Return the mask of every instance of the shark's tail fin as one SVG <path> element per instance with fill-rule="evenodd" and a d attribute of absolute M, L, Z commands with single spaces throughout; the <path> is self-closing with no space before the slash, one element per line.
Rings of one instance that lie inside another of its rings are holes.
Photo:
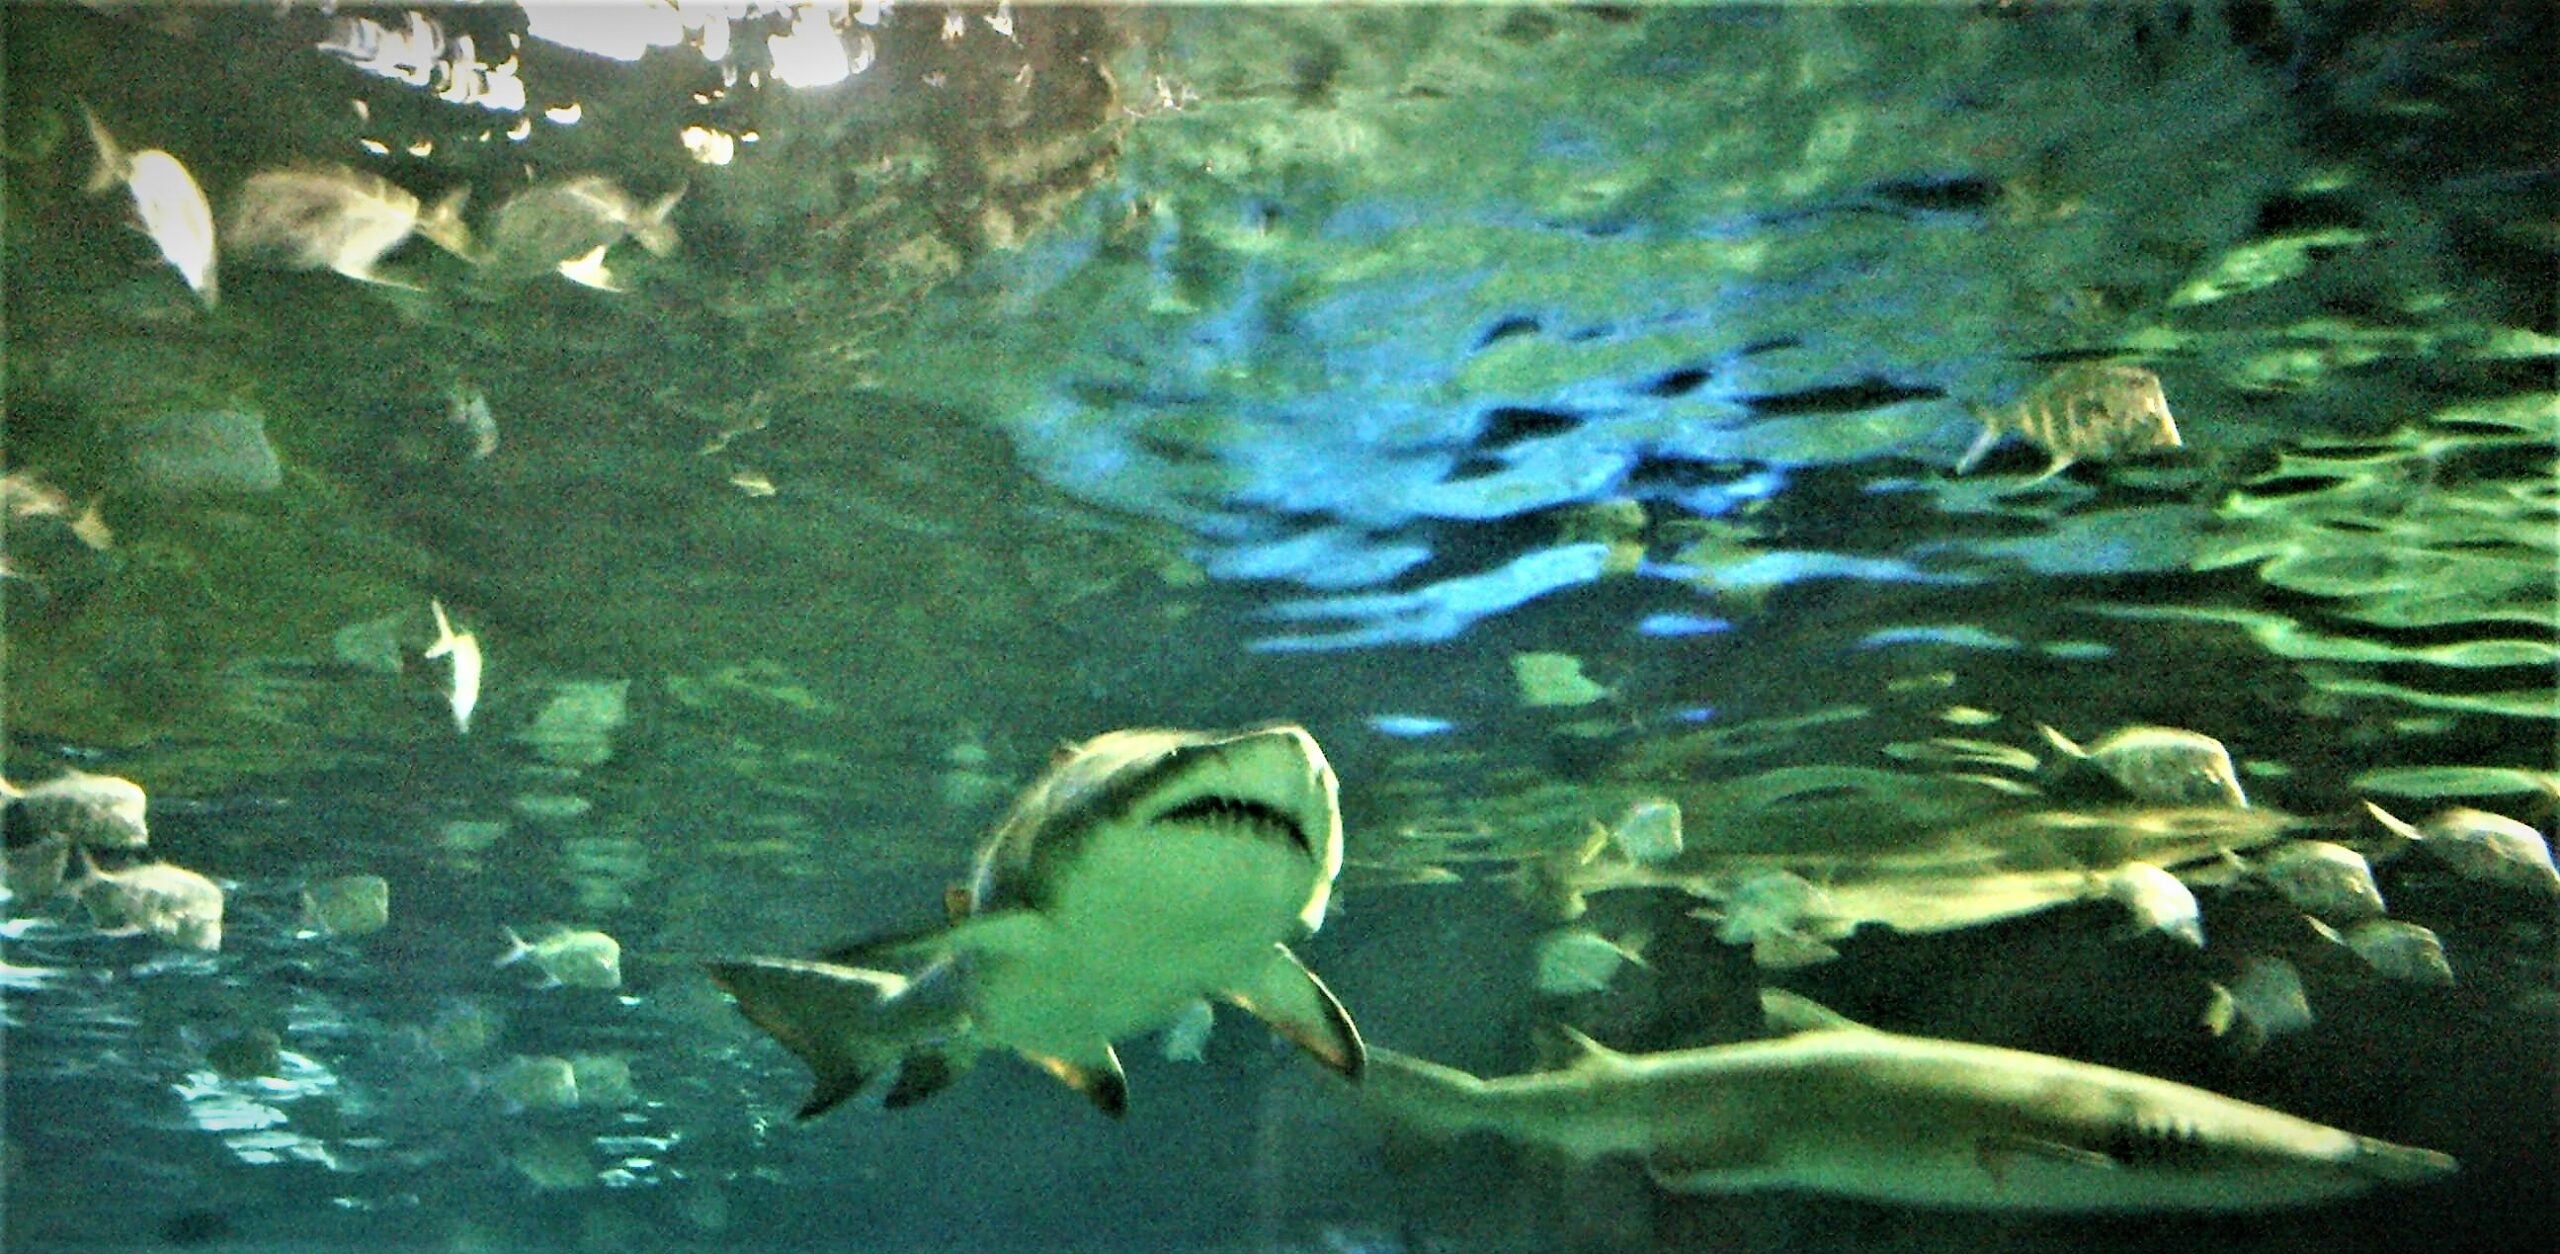
<path fill-rule="evenodd" d="M 1452 1136 L 1492 1126 L 1488 1087 L 1482 1079 L 1451 1067 L 1372 1045 L 1367 1051 L 1367 1064 L 1357 1091 L 1361 1103 L 1396 1127 L 1443 1136 Z"/>
<path fill-rule="evenodd" d="M 742 1014 L 808 1064 L 814 1078 L 812 1092 L 796 1114 L 811 1119 L 870 1086 L 876 1077 L 897 1072 L 880 1100 L 892 1109 L 924 1100 L 954 1080 L 974 1057 L 974 1049 L 965 1049 L 965 1016 L 958 1006 L 923 987 L 899 974 L 827 962 L 766 957 L 708 961 L 705 966 L 713 981 L 735 998 Z"/>
<path fill-rule="evenodd" d="M 2435 1151 L 2399 1145 L 2369 1137 L 2355 1137 L 2355 1162 L 2357 1167 L 2373 1178 L 2392 1183 L 2421 1183 L 2452 1174 L 2457 1170 L 2456 1160 L 2449 1155 Z"/>

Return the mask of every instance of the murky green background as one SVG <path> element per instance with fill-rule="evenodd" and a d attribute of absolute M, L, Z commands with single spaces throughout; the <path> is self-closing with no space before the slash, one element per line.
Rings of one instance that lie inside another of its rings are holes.
<path fill-rule="evenodd" d="M 1506 879 L 1649 795 L 1682 802 L 1693 848 L 1899 846 L 1960 815 L 2043 803 L 1959 780 L 1931 738 L 1967 736 L 2051 756 L 2037 722 L 2085 740 L 2130 722 L 2197 729 L 2229 744 L 2253 801 L 2330 840 L 2374 836 L 2363 800 L 2413 818 L 2458 801 L 2551 826 L 2559 249 L 2545 7 L 2022 4 L 1083 10 L 902 7 L 842 24 L 861 71 L 823 88 L 756 76 L 779 17 L 739 26 L 726 64 L 681 45 L 618 61 L 532 35 L 512 5 L 434 10 L 416 85 L 382 51 L 408 9 L 18 5 L 5 9 L 7 462 L 98 508 L 114 543 L 95 549 L 52 516 L 11 519 L 5 601 L 7 776 L 110 771 L 150 789 L 154 850 L 231 886 L 219 956 L 85 933 L 68 902 L 10 904 L 5 1220 L 8 1249 L 1362 1249 L 2541 1248 L 2551 1228 L 2560 991 L 2552 903 L 2408 857 L 2380 868 L 2391 912 L 2441 935 L 2458 984 L 2388 983 L 2349 962 L 2302 962 L 2317 1024 L 2251 1053 L 2197 1025 L 2211 983 L 2296 941 L 2256 888 L 2204 888 L 2205 950 L 2141 944 L 2103 902 L 1931 937 L 1862 929 L 1829 964 L 1761 973 L 1669 891 L 1605 894 L 1580 925 L 1650 941 L 1607 993 L 1549 998 L 1532 987 L 1532 945 L 1558 925 Z M 1496 1075 L 1534 1067 L 1533 1027 L 1567 1021 L 1628 1050 L 1735 1038 L 1764 979 L 1895 1030 L 2007 1044 L 2153 1072 L 2462 1159 L 2456 1181 L 2298 1213 L 2209 1221 L 1942 1215 L 1809 1197 L 1668 1197 L 1623 1164 L 1580 1171 L 1504 1145 L 1389 1140 L 1258 1025 L 1227 1015 L 1199 1065 L 1129 1042 L 1132 1115 L 1115 1125 L 1028 1068 L 994 1061 L 925 1107 L 789 1124 L 804 1078 L 696 973 L 702 954 L 795 951 L 932 920 L 979 834 L 1060 743 L 1121 726 L 1219 727 L 1286 718 L 1310 727 L 1342 774 L 1352 865 L 1308 957 L 1375 1041 Z M 677 254 L 610 253 L 626 292 L 493 278 L 414 240 L 385 265 L 418 292 L 227 260 L 208 311 L 135 229 L 126 192 L 89 197 L 85 104 L 127 145 L 177 155 L 220 210 L 252 172 L 343 161 L 430 198 L 465 185 L 476 226 L 530 184 L 602 173 L 646 200 L 679 189 Z M 2105 357 L 2158 371 L 2186 447 L 2028 483 L 2046 459 L 2015 440 L 1957 479 L 1974 407 L 2010 405 L 2059 364 Z M 539 989 L 496 958 L 503 927 L 600 927 L 625 946 L 622 990 Z M 528 1111 L 499 1092 L 511 1057 L 625 1058 L 631 1101 Z M 300 935 L 302 887 L 351 872 L 391 882 L 390 927 L 360 939 Z M 487 686 L 467 737 L 452 726 L 430 598 L 487 649 Z M 299 1062 L 270 1090 L 207 1080 L 208 1049 L 265 1030 Z M 1860 804 L 1753 802 L 1755 781 L 1795 767 L 1866 781 Z M 454 397 L 485 396 L 499 443 L 478 456 Z M 1582 683 L 1524 685 L 1519 658 L 1571 656 Z M 726 165 L 689 154 L 687 127 L 736 145 Z"/>

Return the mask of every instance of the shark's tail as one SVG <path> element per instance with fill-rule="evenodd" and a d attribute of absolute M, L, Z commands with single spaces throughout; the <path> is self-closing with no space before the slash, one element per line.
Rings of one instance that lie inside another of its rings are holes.
<path fill-rule="evenodd" d="M 808 1064 L 813 1076 L 812 1092 L 796 1114 L 810 1119 L 870 1086 L 876 1077 L 895 1072 L 881 1100 L 890 1109 L 922 1101 L 950 1083 L 974 1059 L 976 1048 L 968 1036 L 965 1011 L 924 976 L 912 981 L 897 974 L 829 962 L 750 956 L 704 963 L 712 980 L 735 998 L 743 1015 Z"/>
<path fill-rule="evenodd" d="M 1360 1103 L 1398 1127 L 1444 1136 L 1452 1136 L 1492 1126 L 1488 1086 L 1484 1080 L 1454 1068 L 1372 1045 L 1367 1052 L 1367 1067 L 1357 1092 Z"/>
<path fill-rule="evenodd" d="M 2395 1144 L 2369 1137 L 2355 1137 L 2354 1166 L 2372 1178 L 2391 1183 L 2421 1183 L 2452 1174 L 2458 1169 L 2456 1160 L 2451 1156 L 2440 1152 Z"/>

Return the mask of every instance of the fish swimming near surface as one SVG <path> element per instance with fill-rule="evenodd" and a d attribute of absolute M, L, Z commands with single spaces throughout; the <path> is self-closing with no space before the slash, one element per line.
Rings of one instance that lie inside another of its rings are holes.
<path fill-rule="evenodd" d="M 2220 805 L 2245 809 L 2249 805 L 2227 747 L 2211 736 L 2182 729 L 2138 725 L 2116 729 L 2085 749 L 2052 727 L 2039 724 L 2039 730 L 2050 745 L 2067 757 L 2087 761 L 2115 780 L 2131 796 L 2147 803 L 2163 805 Z"/>
<path fill-rule="evenodd" d="M 818 1115 L 896 1069 L 884 1105 L 903 1106 L 939 1091 L 984 1046 L 1011 1048 L 1117 1117 L 1127 1106 L 1126 1080 L 1112 1042 L 1179 1022 L 1196 999 L 1214 997 L 1254 1014 L 1334 1071 L 1357 1080 L 1367 1053 L 1348 1013 L 1287 946 L 1318 930 L 1344 855 L 1337 780 L 1314 738 L 1298 726 L 1278 725 L 1228 734 L 1139 729 L 1108 733 L 1063 752 L 983 845 L 970 879 L 951 893 L 949 926 L 842 947 L 814 960 L 746 956 L 705 964 L 745 1015 L 810 1065 L 816 1083 L 799 1116 Z M 886 969 L 920 962 L 913 975 Z"/>
<path fill-rule="evenodd" d="M 604 267 L 606 251 L 627 238 L 657 257 L 672 255 L 680 241 L 668 215 L 686 192 L 682 187 L 643 206 L 612 178 L 589 175 L 534 185 L 499 207 L 488 229 L 487 246 L 480 259 L 484 272 L 501 279 L 524 279 L 553 271 L 581 285 L 605 291 L 623 291 L 622 283 Z"/>
<path fill-rule="evenodd" d="M 470 234 L 460 212 L 469 188 L 458 188 L 424 209 L 415 195 L 383 178 L 341 165 L 309 165 L 263 171 L 249 177 L 231 197 L 223 228 L 226 250 L 236 257 L 255 258 L 293 269 L 326 269 L 359 281 L 415 290 L 415 285 L 377 274 L 375 266 L 414 233 L 467 260 L 472 256 Z"/>
<path fill-rule="evenodd" d="M 1958 475 L 1970 472 L 2005 435 L 2015 434 L 2046 450 L 2052 461 L 2031 483 L 2051 478 L 2077 461 L 2105 459 L 2163 448 L 2182 447 L 2182 439 L 2168 406 L 2159 376 L 2147 369 L 2118 363 L 2094 362 L 2073 364 L 2058 370 L 2005 410 L 1972 409 L 1984 428 L 1954 468 Z"/>
<path fill-rule="evenodd" d="M 76 854 L 81 873 L 65 881 L 62 888 L 80 898 L 99 930 L 118 934 L 147 933 L 182 946 L 210 952 L 221 949 L 225 895 L 221 886 L 202 874 L 165 862 L 146 863 L 112 871 L 100 869 L 83 849 Z"/>
<path fill-rule="evenodd" d="M 141 786 L 125 778 L 67 769 L 54 778 L 23 788 L 0 778 L 0 805 L 8 806 L 11 829 L 60 838 L 82 847 L 124 849 L 138 848 L 148 843 L 147 794 Z"/>
<path fill-rule="evenodd" d="M 93 112 L 84 110 L 98 160 L 84 188 L 94 196 L 124 185 L 132 195 L 140 227 L 208 308 L 218 303 L 217 240 L 212 210 L 195 180 L 178 158 L 158 149 L 125 152 Z"/>
<path fill-rule="evenodd" d="M 1631 1156 L 1668 1192 L 1707 1194 L 1789 1189 L 1931 1208 L 2069 1212 L 2247 1211 L 2314 1203 L 2450 1175 L 2457 1163 L 2445 1154 L 2364 1137 L 2184 1084 L 2073 1060 L 1984 1045 L 1900 1035 L 1860 1025 L 1792 994 L 1770 989 L 1761 996 L 1777 1038 L 1638 1056 L 1620 1053 L 1576 1035 L 1585 1056 L 1565 1070 L 1491 1079 L 1377 1048 L 1360 1099 L 1393 1123 L 1447 1135 L 1483 1131 L 1579 1159 Z"/>

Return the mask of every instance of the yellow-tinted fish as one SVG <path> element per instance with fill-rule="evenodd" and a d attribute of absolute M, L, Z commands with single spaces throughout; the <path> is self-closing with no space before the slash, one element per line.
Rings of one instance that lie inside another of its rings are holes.
<path fill-rule="evenodd" d="M 67 769 L 56 778 L 22 789 L 0 778 L 0 800 L 16 808 L 23 827 L 41 836 L 58 836 L 76 845 L 98 848 L 138 848 L 148 843 L 147 794 L 138 784 L 126 779 Z"/>
<path fill-rule="evenodd" d="M 459 187 L 423 211 L 416 196 L 382 178 L 341 165 L 320 165 L 263 171 L 250 177 L 233 196 L 223 225 L 226 247 L 236 256 L 254 257 L 291 269 L 326 269 L 359 281 L 403 287 L 414 285 L 376 275 L 374 266 L 415 232 L 458 256 L 470 257 L 470 235 L 459 214 L 468 189 Z"/>
<path fill-rule="evenodd" d="M 81 874 L 65 884 L 86 906 L 96 927 L 107 932 L 146 932 L 176 944 L 205 951 L 220 949 L 225 895 L 220 886 L 201 874 L 169 863 L 148 863 L 110 872 L 98 868 L 83 852 L 80 856 Z"/>
<path fill-rule="evenodd" d="M 2050 478 L 2077 460 L 2106 458 L 2183 445 L 2157 375 L 2145 368 L 2115 363 L 2093 362 L 2064 366 L 2007 409 L 1972 408 L 1984 428 L 1956 466 L 1956 474 L 1968 473 L 2005 435 L 2014 433 L 2045 450 L 2053 460 L 2034 481 Z"/>
<path fill-rule="evenodd" d="M 485 270 L 498 278 L 521 279 L 552 271 L 582 285 L 608 291 L 622 291 L 620 283 L 604 266 L 605 252 L 628 237 L 656 256 L 670 256 L 680 241 L 668 216 L 685 191 L 681 188 L 643 207 L 610 177 L 584 176 L 531 187 L 498 208 L 488 232 L 487 249 L 481 259 Z"/>
<path fill-rule="evenodd" d="M 216 230 L 210 206 L 191 174 L 172 154 L 156 149 L 125 153 L 94 113 L 84 110 L 98 159 L 85 190 L 98 195 L 121 185 L 132 193 L 140 227 L 208 307 L 218 302 Z"/>
<path fill-rule="evenodd" d="M 2135 799 L 2157 805 L 2219 805 L 2247 809 L 2248 803 L 2227 748 L 2212 737 L 2188 730 L 2150 726 L 2129 726 L 2115 730 L 2085 749 L 2048 725 L 2038 728 L 2053 747 L 2069 757 L 2087 760 L 2114 779 Z"/>
<path fill-rule="evenodd" d="M 620 987 L 620 946 L 612 936 L 593 930 L 559 930 L 529 944 L 509 928 L 505 931 L 510 949 L 496 960 L 495 965 L 506 966 L 529 958 L 545 975 L 547 986 L 611 989 Z"/>

